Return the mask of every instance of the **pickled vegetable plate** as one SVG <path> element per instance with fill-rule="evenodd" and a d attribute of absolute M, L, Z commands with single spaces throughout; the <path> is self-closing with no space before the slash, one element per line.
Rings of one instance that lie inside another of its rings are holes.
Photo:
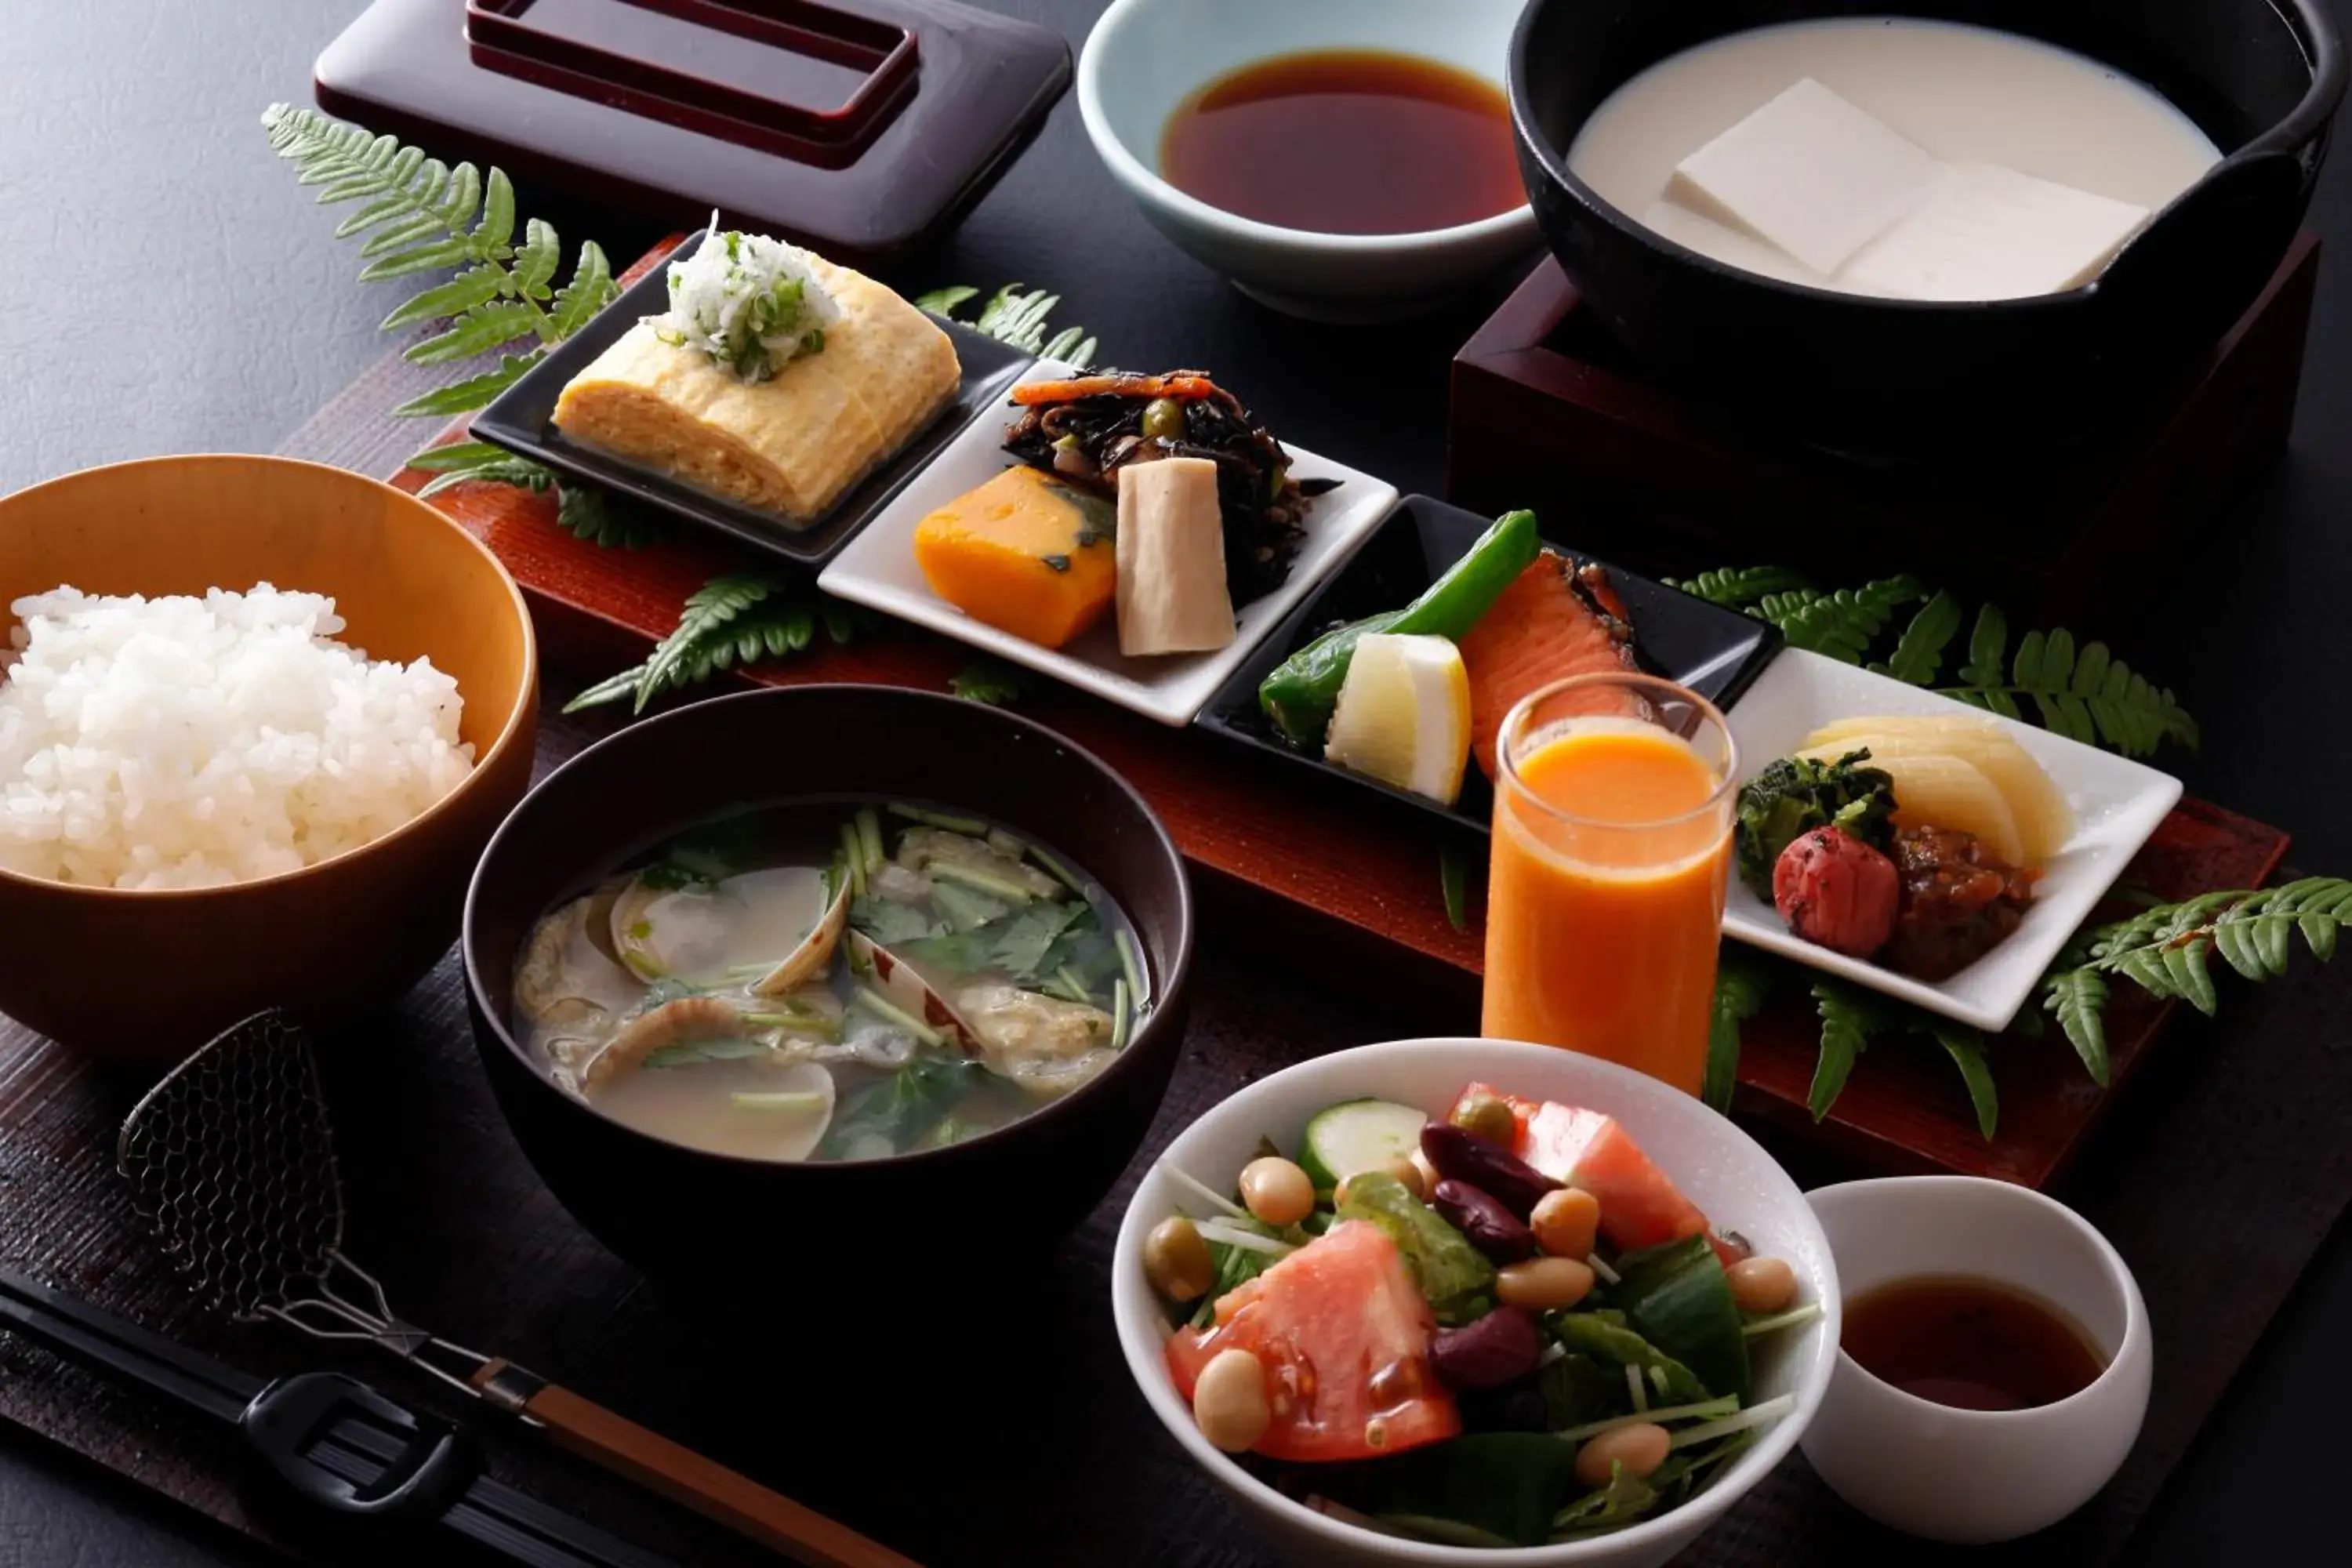
<path fill-rule="evenodd" d="M 1235 641 L 1213 653 L 1129 659 L 1119 655 L 1116 627 L 1100 625 L 1061 649 L 1048 648 L 974 619 L 932 593 L 914 558 L 914 535 L 924 516 L 989 480 L 1015 461 L 1002 449 L 1004 429 L 1019 411 L 1007 405 L 988 409 L 957 434 L 927 468 L 902 489 L 824 572 L 818 584 L 824 592 L 927 627 L 1174 727 L 1187 724 L 1309 592 L 1343 565 L 1388 515 L 1398 497 L 1392 485 L 1294 447 L 1286 447 L 1297 479 L 1335 479 L 1337 487 L 1313 500 L 1305 520 L 1305 537 L 1285 582 L 1240 609 Z M 1063 380 L 1077 373 L 1057 361 L 1039 360 L 1018 383 Z"/>
<path fill-rule="evenodd" d="M 1811 652 L 1784 649 L 1727 714 L 1744 783 L 1777 758 L 1799 750 L 1813 732 L 1839 721 L 1876 715 L 1963 715 L 2001 727 L 2037 762 L 2071 809 L 2074 830 L 2055 853 L 2047 856 L 2021 925 L 1973 963 L 1940 982 L 1915 978 L 1867 959 L 1848 956 L 1795 935 L 1776 910 L 1734 878 L 1727 898 L 1725 934 L 1989 1032 L 2006 1028 L 2073 933 L 2088 920 L 2183 793 L 2179 780 L 2130 760 Z"/>

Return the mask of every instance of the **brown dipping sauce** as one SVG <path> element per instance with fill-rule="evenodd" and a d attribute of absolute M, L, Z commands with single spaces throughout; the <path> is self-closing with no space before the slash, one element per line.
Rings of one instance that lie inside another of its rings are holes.
<path fill-rule="evenodd" d="M 1490 217 L 1524 205 L 1507 100 L 1497 87 L 1474 75 L 1425 58 L 1385 51 L 1338 50 L 1292 54 L 1258 61 L 1212 81 L 1176 108 L 1163 133 L 1160 162 L 1162 175 L 1187 194 L 1238 216 L 1289 228 L 1328 234 L 1395 234 L 1440 229 Z"/>
<path fill-rule="evenodd" d="M 1866 1370 L 1895 1387 L 1937 1404 L 1967 1410 L 2011 1412 L 2053 1404 L 2088 1387 L 2105 1370 L 2105 1359 L 2081 1328 L 2046 1300 L 2003 1284 L 1975 1277 L 1924 1276 L 1892 1281 L 1846 1300 L 1841 1347 Z"/>

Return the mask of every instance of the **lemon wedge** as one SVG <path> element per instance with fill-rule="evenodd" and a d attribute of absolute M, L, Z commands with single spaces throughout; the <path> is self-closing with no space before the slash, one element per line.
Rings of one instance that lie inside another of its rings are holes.
<path fill-rule="evenodd" d="M 1451 805 L 1460 794 L 1471 737 L 1470 689 L 1466 671 L 1456 646 L 1438 635 L 1374 635 L 1362 637 L 1354 649 L 1326 742 L 1326 760 L 1381 781 Z"/>

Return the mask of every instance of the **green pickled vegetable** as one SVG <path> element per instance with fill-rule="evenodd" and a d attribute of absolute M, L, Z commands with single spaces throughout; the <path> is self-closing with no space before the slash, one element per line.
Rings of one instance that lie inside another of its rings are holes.
<path fill-rule="evenodd" d="M 1379 633 L 1437 635 L 1458 639 L 1471 629 L 1508 585 L 1534 561 L 1540 547 L 1534 513 L 1517 510 L 1504 515 L 1411 605 L 1331 631 L 1291 656 L 1267 677 L 1258 689 L 1261 707 L 1278 730 L 1294 743 L 1319 747 L 1326 734 L 1356 646 L 1363 636 Z"/>
<path fill-rule="evenodd" d="M 1426 1205 L 1414 1198 L 1400 1181 L 1383 1172 L 1360 1173 L 1350 1181 L 1347 1201 L 1337 1208 L 1339 1220 L 1364 1219 L 1381 1227 L 1404 1254 L 1425 1298 L 1433 1303 L 1452 1300 L 1489 1287 L 1495 1277 L 1494 1266 L 1459 1232 Z"/>
<path fill-rule="evenodd" d="M 1864 765 L 1871 753 L 1860 748 L 1832 763 L 1800 757 L 1776 759 L 1740 789 L 1737 803 L 1735 862 L 1738 877 L 1763 902 L 1773 902 L 1772 874 L 1780 853 L 1803 833 L 1832 826 L 1883 853 L 1892 853 L 1894 836 L 1892 818 L 1896 804 L 1891 774 Z"/>

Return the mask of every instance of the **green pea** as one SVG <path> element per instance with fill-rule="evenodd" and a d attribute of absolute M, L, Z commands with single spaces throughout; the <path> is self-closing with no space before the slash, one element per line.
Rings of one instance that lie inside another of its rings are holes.
<path fill-rule="evenodd" d="M 1162 397 L 1154 399 L 1145 406 L 1141 418 L 1141 430 L 1144 437 L 1171 440 L 1181 440 L 1185 434 L 1185 414 L 1182 403 L 1175 399 Z"/>

